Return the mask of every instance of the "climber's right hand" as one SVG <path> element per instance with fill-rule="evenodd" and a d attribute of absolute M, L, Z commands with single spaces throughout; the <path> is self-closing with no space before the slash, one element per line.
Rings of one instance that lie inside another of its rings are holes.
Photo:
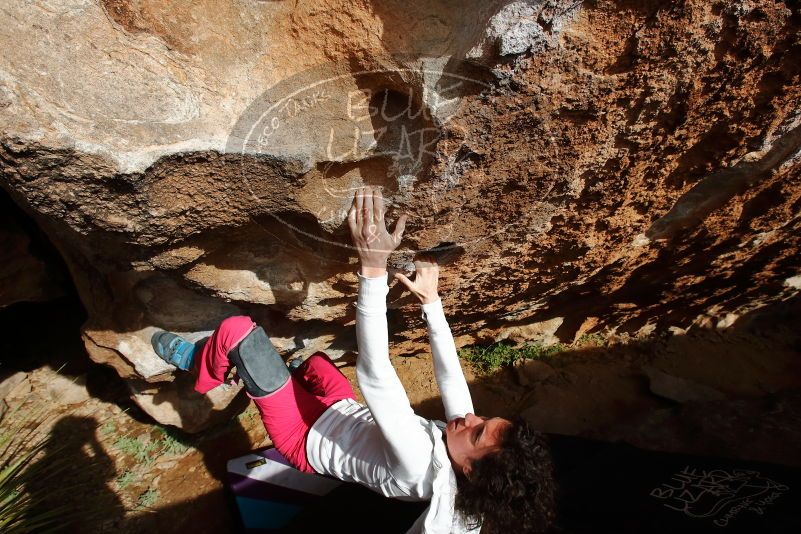
<path fill-rule="evenodd" d="M 439 266 L 435 257 L 430 254 L 423 254 L 414 262 L 415 268 L 414 280 L 411 280 L 401 273 L 395 273 L 394 277 L 402 283 L 424 304 L 435 302 L 440 298 L 438 294 L 438 288 Z"/>

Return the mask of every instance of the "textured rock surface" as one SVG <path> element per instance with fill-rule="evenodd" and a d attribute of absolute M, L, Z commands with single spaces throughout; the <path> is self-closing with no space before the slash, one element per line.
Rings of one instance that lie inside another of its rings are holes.
<path fill-rule="evenodd" d="M 138 403 L 158 420 L 195 430 L 233 411 L 235 391 L 202 401 L 149 350 L 148 337 L 156 327 L 200 335 L 229 314 L 248 313 L 265 326 L 284 351 L 327 349 L 336 356 L 354 349 L 351 302 L 357 285 L 343 217 L 350 189 L 364 183 L 383 186 L 391 203 L 389 219 L 406 210 L 412 215 L 398 267 L 417 250 L 452 242 L 459 247 L 442 280 L 444 301 L 459 343 L 531 336 L 564 341 L 612 326 L 625 331 L 725 324 L 745 310 L 798 291 L 801 190 L 801 74 L 798 6 L 768 1 L 714 2 L 350 2 L 262 2 L 173 4 L 155 0 L 20 2 L 1 11 L 0 39 L 6 50 L 0 60 L 0 184 L 48 235 L 63 256 L 90 316 L 83 335 L 90 355 L 128 378 Z M 418 353 L 425 333 L 411 300 L 393 288 L 390 318 L 395 354 Z"/>

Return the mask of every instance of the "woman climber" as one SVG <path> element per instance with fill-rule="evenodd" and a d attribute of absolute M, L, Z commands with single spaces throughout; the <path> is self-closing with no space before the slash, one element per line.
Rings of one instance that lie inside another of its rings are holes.
<path fill-rule="evenodd" d="M 157 332 L 152 341 L 157 353 L 168 362 L 197 373 L 195 389 L 202 394 L 223 383 L 230 367 L 234 365 L 259 411 L 266 430 L 278 451 L 300 471 L 323 474 L 363 485 L 387 497 L 413 501 L 430 501 L 430 505 L 409 532 L 445 533 L 471 531 L 486 523 L 498 531 L 543 532 L 554 519 L 554 489 L 551 461 L 544 437 L 521 420 L 477 417 L 437 290 L 439 267 L 430 255 L 417 262 L 414 281 L 399 273 L 394 276 L 420 300 L 431 343 L 435 376 L 445 409 L 447 424 L 422 418 L 413 412 L 405 391 L 389 360 L 386 297 L 388 290 L 387 259 L 401 242 L 406 218 L 403 214 L 390 234 L 385 227 L 383 198 L 380 189 L 365 187 L 356 192 L 347 220 L 360 261 L 356 314 L 357 355 L 356 376 L 367 406 L 358 403 L 349 383 L 324 352 L 317 352 L 290 371 L 263 330 L 248 317 L 232 317 L 223 321 L 208 341 L 194 354 L 194 345 L 171 333 Z"/>

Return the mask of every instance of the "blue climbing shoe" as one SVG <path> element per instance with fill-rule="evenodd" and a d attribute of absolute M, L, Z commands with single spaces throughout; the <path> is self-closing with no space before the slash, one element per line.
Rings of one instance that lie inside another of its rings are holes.
<path fill-rule="evenodd" d="M 156 354 L 168 363 L 173 365 L 183 370 L 189 370 L 192 366 L 195 349 L 195 344 L 188 341 L 173 333 L 162 331 L 158 331 L 152 337 L 151 342 Z"/>

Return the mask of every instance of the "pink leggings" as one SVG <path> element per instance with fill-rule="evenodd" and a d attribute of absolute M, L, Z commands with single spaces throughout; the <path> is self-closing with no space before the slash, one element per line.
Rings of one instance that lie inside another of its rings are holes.
<path fill-rule="evenodd" d="M 308 462 L 306 454 L 306 439 L 310 428 L 325 410 L 337 401 L 348 398 L 355 399 L 354 393 L 347 379 L 336 367 L 324 352 L 316 352 L 291 374 L 290 379 L 278 390 L 264 397 L 251 397 L 259 410 L 265 428 L 276 448 L 291 464 L 301 471 L 311 473 L 315 472 Z M 257 326 L 247 316 L 236 316 L 224 320 L 203 347 L 195 359 L 198 375 L 195 386 L 196 391 L 203 394 L 223 383 L 226 373 L 230 366 L 227 354 Z"/>

